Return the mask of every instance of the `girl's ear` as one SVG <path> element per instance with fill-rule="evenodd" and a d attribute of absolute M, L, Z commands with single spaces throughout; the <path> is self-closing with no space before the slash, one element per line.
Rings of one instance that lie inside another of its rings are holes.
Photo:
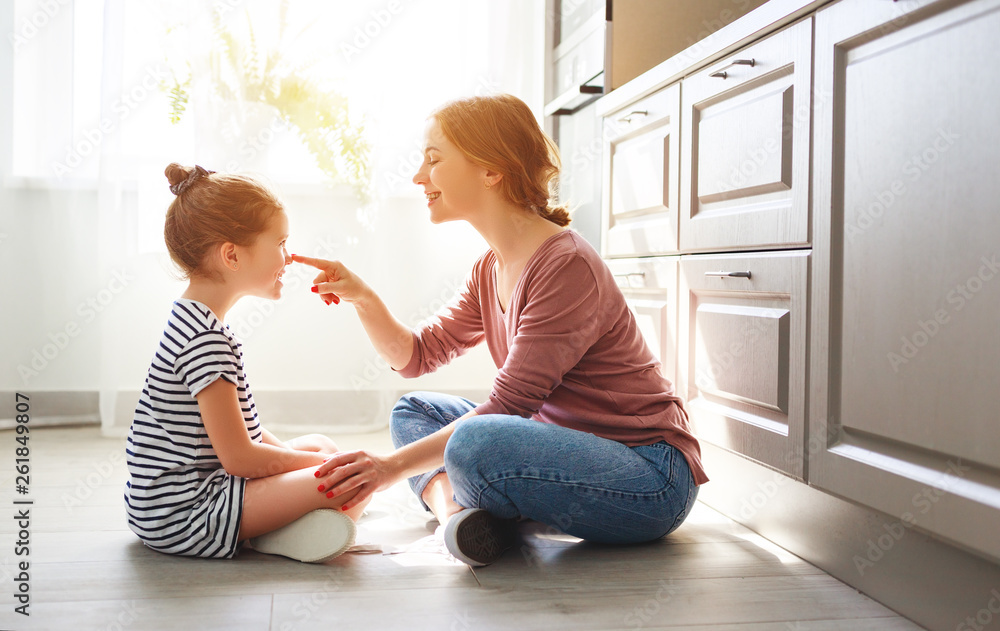
<path fill-rule="evenodd" d="M 238 249 L 236 245 L 232 243 L 227 242 L 218 246 L 219 261 L 220 261 L 224 269 L 235 271 L 239 269 L 239 264 Z"/>

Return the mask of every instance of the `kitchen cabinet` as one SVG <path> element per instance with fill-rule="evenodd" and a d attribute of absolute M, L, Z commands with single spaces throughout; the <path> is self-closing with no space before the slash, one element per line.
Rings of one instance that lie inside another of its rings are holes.
<path fill-rule="evenodd" d="M 677 283 L 678 257 L 674 256 L 611 260 L 608 264 L 636 319 L 637 324 L 647 343 L 660 363 L 663 375 L 672 382 L 676 384 L 677 356 L 677 312 L 678 300 Z"/>
<path fill-rule="evenodd" d="M 809 157 L 811 61 L 811 21 L 807 19 L 715 63 L 683 81 L 680 246 L 683 251 L 724 251 L 738 249 L 808 246 L 809 239 Z"/>
<path fill-rule="evenodd" d="M 914 526 L 996 559 L 1000 559 L 1000 393 L 1000 334 L 997 327 L 1000 301 L 1000 128 L 998 124 L 1000 1 L 894 3 L 844 0 L 816 14 L 816 94 L 829 96 L 815 106 L 815 265 L 812 294 L 811 435 L 808 453 L 809 483 L 880 510 Z"/>
<path fill-rule="evenodd" d="M 757 254 L 692 255 L 681 257 L 679 332 L 680 392 L 686 401 L 699 438 L 749 457 L 801 480 L 803 476 L 802 446 L 805 433 L 805 395 L 808 250 Z"/>
<path fill-rule="evenodd" d="M 1000 336 L 997 326 L 1000 303 L 1000 129 L 997 106 L 1000 96 L 1000 0 L 772 0 L 597 101 L 606 136 L 603 250 L 609 262 L 677 260 L 676 383 L 687 404 L 712 482 L 700 497 L 710 505 L 931 629 L 951 629 L 990 600 L 982 600 L 1000 577 Z M 680 112 L 652 123 L 635 114 L 674 90 L 680 93 Z M 672 208 L 671 170 L 679 155 L 679 198 Z M 666 142 L 679 131 L 679 154 Z M 651 337 L 665 349 L 661 325 Z"/>
<path fill-rule="evenodd" d="M 630 106 L 628 110 L 605 122 L 605 160 L 604 215 L 604 256 L 609 257 L 629 257 L 676 252 L 678 222 L 679 134 L 680 85 L 676 84 Z"/>

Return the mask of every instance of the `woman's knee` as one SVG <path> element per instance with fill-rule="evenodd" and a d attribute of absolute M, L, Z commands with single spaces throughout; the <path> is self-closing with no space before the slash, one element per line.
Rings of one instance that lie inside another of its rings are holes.
<path fill-rule="evenodd" d="M 447 442 L 444 453 L 445 468 L 449 473 L 470 471 L 483 462 L 483 447 L 494 442 L 489 437 L 491 429 L 485 419 L 473 418 L 460 422 Z"/>
<path fill-rule="evenodd" d="M 416 391 L 404 395 L 398 400 L 390 414 L 390 433 L 394 443 L 398 447 L 409 442 L 404 438 L 409 436 L 414 415 L 426 415 L 426 392 Z"/>

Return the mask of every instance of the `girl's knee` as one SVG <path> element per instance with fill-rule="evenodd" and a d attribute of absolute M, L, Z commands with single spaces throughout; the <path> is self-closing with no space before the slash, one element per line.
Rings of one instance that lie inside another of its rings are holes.
<path fill-rule="evenodd" d="M 303 437 L 319 447 L 321 452 L 334 453 L 339 450 L 336 444 L 332 439 L 325 435 L 321 434 L 311 434 Z"/>

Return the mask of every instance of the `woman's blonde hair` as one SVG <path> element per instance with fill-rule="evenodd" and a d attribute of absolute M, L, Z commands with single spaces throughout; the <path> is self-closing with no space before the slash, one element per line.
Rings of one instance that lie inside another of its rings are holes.
<path fill-rule="evenodd" d="M 503 175 L 496 188 L 507 201 L 535 212 L 542 217 L 560 226 L 567 226 L 571 221 L 566 206 L 552 205 L 551 200 L 561 165 L 558 148 L 539 126 L 530 108 L 518 98 L 507 94 L 490 96 L 480 96 L 458 99 L 446 104 L 430 115 L 436 120 L 445 136 L 474 164 Z"/>
<path fill-rule="evenodd" d="M 185 167 L 172 162 L 164 171 L 172 191 L 176 196 L 167 211 L 164 229 L 164 239 L 171 258 L 186 279 L 196 276 L 213 277 L 215 271 L 206 265 L 206 259 L 211 247 L 227 242 L 242 246 L 252 246 L 258 235 L 267 230 L 269 221 L 278 212 L 284 210 L 280 200 L 264 185 L 247 176 L 217 173 L 198 167 Z"/>

